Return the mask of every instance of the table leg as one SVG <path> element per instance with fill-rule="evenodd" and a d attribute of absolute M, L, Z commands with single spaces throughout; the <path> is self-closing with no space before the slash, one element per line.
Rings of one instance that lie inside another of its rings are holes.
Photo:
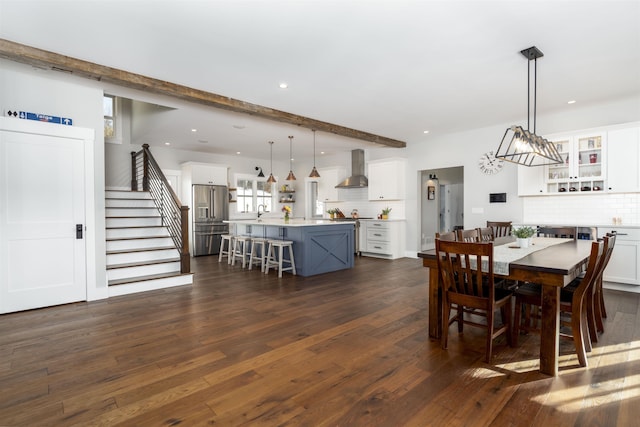
<path fill-rule="evenodd" d="M 542 290 L 542 309 L 541 332 L 540 361 L 540 371 L 545 374 L 555 376 L 558 374 L 559 337 L 560 321 L 559 303 L 560 301 L 560 287 L 557 286 L 543 285 Z"/>
<path fill-rule="evenodd" d="M 429 267 L 429 274 L 429 335 L 431 338 L 438 339 L 441 337 L 442 329 L 442 295 L 440 291 L 441 287 L 439 281 L 440 277 L 437 268 Z"/>

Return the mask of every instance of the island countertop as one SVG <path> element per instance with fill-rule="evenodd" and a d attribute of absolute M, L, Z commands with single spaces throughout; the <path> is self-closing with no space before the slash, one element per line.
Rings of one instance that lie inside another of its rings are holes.
<path fill-rule="evenodd" d="M 286 222 L 281 218 L 263 218 L 258 219 L 233 219 L 223 221 L 226 223 L 242 225 L 256 225 L 267 226 L 290 227 L 299 227 L 322 226 L 333 226 L 341 224 L 355 224 L 355 221 L 344 220 L 339 222 L 330 220 L 329 219 L 315 220 L 297 219 L 299 218 L 291 219 L 287 222 Z"/>

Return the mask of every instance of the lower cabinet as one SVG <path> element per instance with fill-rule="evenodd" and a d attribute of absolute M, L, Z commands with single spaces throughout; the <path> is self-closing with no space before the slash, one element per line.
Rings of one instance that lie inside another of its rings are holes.
<path fill-rule="evenodd" d="M 604 272 L 603 277 L 604 281 L 636 285 L 640 285 L 640 272 L 639 268 L 640 262 L 640 229 L 632 228 L 615 228 L 609 229 L 599 228 L 599 234 L 603 235 L 608 232 L 615 230 L 617 233 L 616 243 L 608 265 Z"/>
<path fill-rule="evenodd" d="M 405 221 L 401 220 L 360 220 L 360 250 L 362 254 L 368 256 L 392 259 L 399 258 L 404 256 L 404 247 Z"/>

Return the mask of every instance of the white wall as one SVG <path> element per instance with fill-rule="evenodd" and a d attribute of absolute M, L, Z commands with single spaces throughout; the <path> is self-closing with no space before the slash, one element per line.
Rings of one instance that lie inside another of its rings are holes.
<path fill-rule="evenodd" d="M 103 133 L 102 90 L 89 80 L 76 78 L 57 72 L 41 70 L 8 61 L 0 60 L 0 111 L 4 116 L 9 111 L 23 111 L 71 118 L 74 126 L 95 129 L 96 140 L 92 151 L 93 159 L 93 167 L 86 171 L 87 180 L 86 193 L 87 200 L 92 200 L 94 209 L 87 212 L 87 295 L 89 300 L 107 298 L 105 239 L 104 178 L 104 142 Z"/>

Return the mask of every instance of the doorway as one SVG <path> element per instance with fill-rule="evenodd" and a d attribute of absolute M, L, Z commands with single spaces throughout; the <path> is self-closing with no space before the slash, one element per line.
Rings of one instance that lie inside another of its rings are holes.
<path fill-rule="evenodd" d="M 0 314 L 79 301 L 87 300 L 85 206 L 85 144 L 93 141 L 93 134 L 88 135 L 88 130 L 14 119 L 0 121 L 0 197 L 6 204 L 0 212 Z"/>
<path fill-rule="evenodd" d="M 420 250 L 427 250 L 435 248 L 435 233 L 452 231 L 464 227 L 464 166 L 427 170 L 421 171 L 420 201 L 421 210 L 420 233 Z"/>

